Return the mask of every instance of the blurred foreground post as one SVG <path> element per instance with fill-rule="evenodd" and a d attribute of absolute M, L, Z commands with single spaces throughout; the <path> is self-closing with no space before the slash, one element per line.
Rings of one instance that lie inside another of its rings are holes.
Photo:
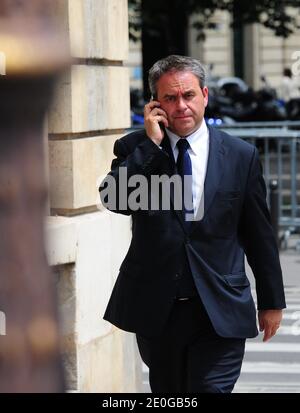
<path fill-rule="evenodd" d="M 0 392 L 64 392 L 64 382 L 59 353 L 59 338 L 57 322 L 57 313 L 54 284 L 47 263 L 44 249 L 43 218 L 47 196 L 44 162 L 43 133 L 43 123 L 50 100 L 54 81 L 57 75 L 69 63 L 64 40 L 54 23 L 50 0 L 1 0 L 0 7 L 0 311 L 5 322 L 5 335 L 0 335 Z"/>

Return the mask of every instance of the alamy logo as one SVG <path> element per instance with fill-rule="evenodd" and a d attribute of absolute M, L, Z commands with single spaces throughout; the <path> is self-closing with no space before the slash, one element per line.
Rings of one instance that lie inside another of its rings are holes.
<path fill-rule="evenodd" d="M 6 335 L 6 317 L 4 312 L 2 311 L 0 311 L 0 336 L 2 335 Z"/>
<path fill-rule="evenodd" d="M 6 55 L 2 52 L 0 50 L 0 75 L 6 75 Z"/>
<path fill-rule="evenodd" d="M 299 76 L 300 74 L 300 51 L 294 51 L 291 56 L 292 60 L 296 60 L 295 61 L 292 65 L 291 69 L 294 76 Z"/>
<path fill-rule="evenodd" d="M 204 214 L 204 193 L 198 206 L 194 212 L 192 189 L 192 175 L 186 175 L 183 180 L 180 175 L 176 174 L 171 176 L 165 175 L 152 175 L 148 180 L 144 175 L 136 174 L 128 177 L 127 171 L 127 167 L 119 167 L 118 179 L 111 175 L 107 175 L 100 185 L 101 192 L 100 193 L 101 205 L 112 211 L 124 211 L 128 209 L 132 211 L 169 211 L 173 209 L 176 211 L 185 211 L 185 221 L 198 221 L 202 219 Z"/>

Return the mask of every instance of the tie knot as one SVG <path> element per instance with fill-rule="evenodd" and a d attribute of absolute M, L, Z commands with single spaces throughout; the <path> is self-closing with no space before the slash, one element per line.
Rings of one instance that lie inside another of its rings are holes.
<path fill-rule="evenodd" d="M 180 138 L 177 143 L 177 146 L 180 153 L 185 153 L 190 146 L 189 143 L 186 138 Z"/>

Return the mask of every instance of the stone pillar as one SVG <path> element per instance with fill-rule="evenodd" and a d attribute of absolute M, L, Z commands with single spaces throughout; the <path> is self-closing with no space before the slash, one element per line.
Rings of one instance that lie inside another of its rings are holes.
<path fill-rule="evenodd" d="M 217 10 L 215 13 L 213 18 L 216 25 L 216 29 L 209 29 L 205 30 L 206 37 L 205 41 L 196 41 L 197 35 L 196 29 L 192 27 L 193 22 L 198 19 L 196 14 L 190 18 L 189 43 L 189 54 L 193 57 L 197 58 L 208 67 L 213 66 L 211 74 L 213 76 L 233 76 L 233 60 L 232 31 L 229 26 L 230 22 L 230 12 Z"/>
<path fill-rule="evenodd" d="M 244 68 L 245 80 L 247 84 L 256 90 L 261 86 L 260 76 L 264 73 L 260 73 L 259 67 L 260 57 L 259 32 L 259 24 L 249 24 L 244 27 Z"/>
<path fill-rule="evenodd" d="M 68 30 L 70 47 L 74 61 L 72 69 L 65 74 L 57 85 L 54 103 L 49 113 L 50 204 L 52 216 L 49 222 L 48 233 L 52 233 L 49 251 L 52 264 L 56 265 L 57 281 L 60 293 L 63 330 L 66 340 L 66 364 L 70 390 L 82 392 L 120 392 L 137 390 L 136 359 L 135 341 L 132 335 L 121 332 L 102 319 L 105 308 L 120 264 L 127 250 L 130 239 L 130 218 L 116 215 L 104 210 L 98 211 L 99 196 L 98 192 L 99 178 L 109 171 L 112 158 L 112 151 L 115 140 L 124 134 L 124 129 L 130 127 L 129 76 L 128 69 L 122 64 L 128 58 L 128 15 L 127 0 L 55 0 L 57 14 L 63 16 L 64 28 Z M 75 250 L 67 254 L 57 251 L 65 249 L 64 228 L 74 228 L 67 238 Z"/>
<path fill-rule="evenodd" d="M 270 85 L 274 87 L 278 85 L 280 82 L 282 75 L 283 49 L 284 39 L 280 37 L 275 36 L 273 31 L 260 25 L 258 29 L 259 30 L 258 37 L 258 47 L 259 53 L 258 66 L 256 67 L 255 76 L 259 78 L 261 74 L 265 75 Z"/>

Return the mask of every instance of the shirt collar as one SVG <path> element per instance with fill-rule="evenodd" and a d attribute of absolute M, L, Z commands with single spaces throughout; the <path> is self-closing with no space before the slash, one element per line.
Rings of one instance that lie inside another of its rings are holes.
<path fill-rule="evenodd" d="M 208 129 L 205 120 L 203 120 L 199 128 L 194 132 L 186 138 L 190 145 L 191 150 L 192 150 L 195 155 L 199 155 L 201 152 L 201 143 L 206 136 L 208 136 Z M 166 127 L 166 131 L 169 138 L 172 150 L 174 151 L 176 147 L 178 140 L 182 138 L 172 132 L 167 128 Z"/>

